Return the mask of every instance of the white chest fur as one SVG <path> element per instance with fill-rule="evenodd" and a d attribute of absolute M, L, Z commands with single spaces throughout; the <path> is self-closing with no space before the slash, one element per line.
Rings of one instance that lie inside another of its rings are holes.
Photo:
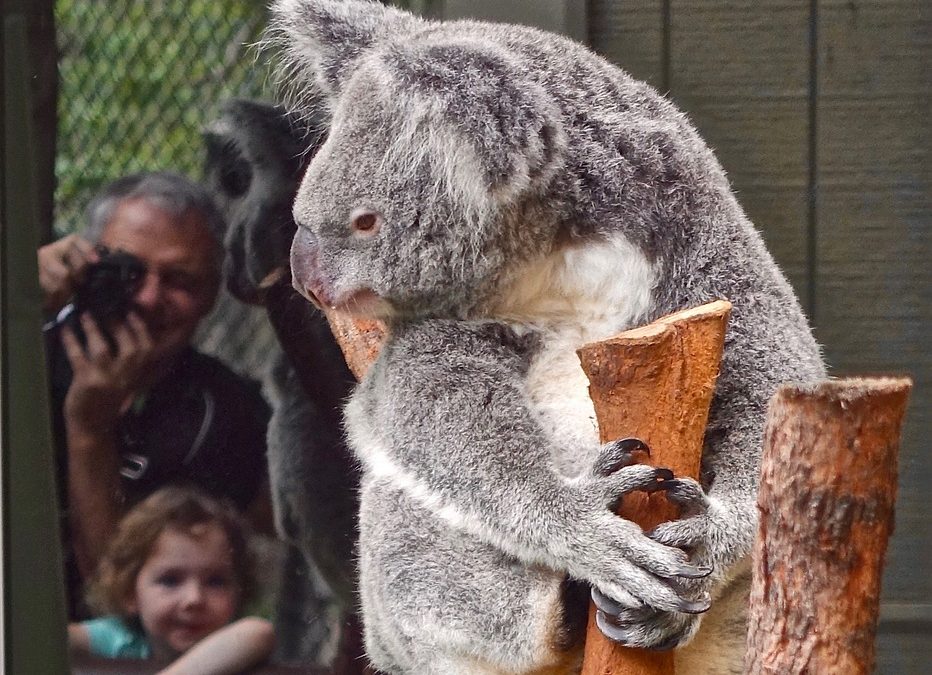
<path fill-rule="evenodd" d="M 606 338 L 641 322 L 650 309 L 656 272 L 652 264 L 639 249 L 620 235 L 598 241 L 564 245 L 545 257 L 516 270 L 477 318 L 490 318 L 528 325 L 554 332 L 578 345 Z"/>
<path fill-rule="evenodd" d="M 543 332 L 544 345 L 528 372 L 527 393 L 544 429 L 554 440 L 559 451 L 553 459 L 556 471 L 573 476 L 591 463 L 593 449 L 597 447 L 597 430 L 594 412 L 588 393 L 588 383 L 575 352 L 586 343 L 603 339 L 642 322 L 651 307 L 651 292 L 655 279 L 655 271 L 645 255 L 621 237 L 577 246 L 567 246 L 521 270 L 488 310 L 488 315 L 511 322 L 517 326 L 530 325 Z"/>

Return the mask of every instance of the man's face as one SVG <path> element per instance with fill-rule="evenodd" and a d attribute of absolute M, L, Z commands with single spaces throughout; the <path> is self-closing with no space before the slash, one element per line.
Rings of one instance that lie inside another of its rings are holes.
<path fill-rule="evenodd" d="M 158 356 L 167 358 L 179 353 L 189 342 L 199 322 L 211 308 L 216 297 L 219 282 L 215 254 L 215 244 L 199 214 L 185 214 L 182 222 L 156 205 L 140 198 L 121 201 L 98 241 L 111 250 L 121 250 L 135 255 L 145 263 L 147 271 L 134 300 L 134 308 L 149 329 Z"/>

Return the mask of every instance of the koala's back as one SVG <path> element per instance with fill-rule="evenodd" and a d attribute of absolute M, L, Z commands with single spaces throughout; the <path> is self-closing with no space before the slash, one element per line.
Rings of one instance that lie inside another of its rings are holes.
<path fill-rule="evenodd" d="M 630 274 L 633 257 L 620 254 L 614 267 L 604 266 L 595 272 L 576 265 L 562 281 L 525 294 L 518 289 L 537 269 L 565 251 L 599 247 L 636 248 L 650 270 L 629 293 L 650 293 L 650 302 L 635 313 L 614 295 L 599 304 L 596 290 L 590 302 L 568 306 L 556 321 L 562 325 L 589 326 L 599 322 L 605 329 L 584 337 L 593 341 L 675 311 L 724 297 L 733 303 L 720 398 L 728 398 L 732 371 L 752 382 L 742 394 L 765 402 L 780 381 L 817 379 L 826 376 L 820 353 L 795 294 L 733 194 L 723 167 L 685 114 L 653 88 L 575 42 L 530 28 L 465 21 L 435 25 L 411 35 L 410 48 L 418 51 L 420 68 L 484 68 L 496 96 L 517 101 L 532 100 L 537 107 L 534 120 L 508 119 L 499 123 L 542 125 L 539 132 L 549 144 L 547 164 L 525 180 L 526 196 L 500 216 L 499 233 L 529 231 L 530 223 L 553 221 L 557 234 L 555 243 L 543 257 L 538 252 L 522 261 L 520 248 L 508 263 L 515 265 L 475 316 L 501 318 L 517 313 L 530 322 L 551 321 L 552 316 L 533 317 L 541 304 L 591 285 L 592 276 L 601 276 L 601 282 Z M 524 167 L 516 158 L 503 162 L 501 155 L 522 153 L 523 145 L 507 134 L 482 138 L 483 127 L 477 124 L 472 141 L 506 167 Z M 483 108 L 479 97 L 492 95 L 465 86 L 445 99 L 444 113 L 451 125 Z M 534 307 L 498 304 L 503 295 L 534 299 Z M 588 314 L 590 306 L 610 315 L 613 306 L 619 309 L 614 320 Z M 470 46 L 457 52 L 451 45 Z"/>

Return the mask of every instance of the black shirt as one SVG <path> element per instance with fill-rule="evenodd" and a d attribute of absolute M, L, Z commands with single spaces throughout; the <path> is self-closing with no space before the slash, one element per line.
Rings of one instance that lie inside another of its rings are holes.
<path fill-rule="evenodd" d="M 172 367 L 146 395 L 139 398 L 120 420 L 118 434 L 121 458 L 121 480 L 128 507 L 167 484 L 192 484 L 245 510 L 267 477 L 266 430 L 270 412 L 257 383 L 235 373 L 218 360 L 189 348 L 174 361 Z M 60 502 L 63 508 L 63 525 L 67 533 L 67 449 L 62 406 L 73 376 L 57 334 L 50 334 L 47 343 L 50 374 Z M 72 609 L 76 608 L 76 569 L 66 537 L 65 556 L 70 563 L 68 573 Z"/>

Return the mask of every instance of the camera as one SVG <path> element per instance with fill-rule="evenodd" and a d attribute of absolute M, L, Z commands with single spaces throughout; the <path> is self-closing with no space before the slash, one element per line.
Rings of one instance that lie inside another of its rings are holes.
<path fill-rule="evenodd" d="M 73 301 L 62 310 L 53 322 L 49 323 L 44 330 L 48 331 L 66 325 L 75 333 L 82 345 L 86 346 L 86 337 L 78 319 L 85 312 L 89 313 L 100 328 L 111 349 L 116 352 L 116 344 L 108 330 L 109 324 L 126 316 L 132 305 L 134 297 L 141 286 L 146 272 L 145 263 L 137 257 L 124 251 L 111 251 L 105 247 L 98 245 L 99 260 L 86 268 L 83 282 L 76 288 Z"/>
<path fill-rule="evenodd" d="M 79 315 L 84 312 L 89 312 L 96 322 L 103 327 L 112 320 L 124 318 L 130 309 L 135 295 L 141 286 L 147 267 L 138 257 L 123 251 L 110 251 L 102 246 L 97 249 L 100 256 L 99 261 L 90 265 L 86 268 L 83 282 L 76 290 L 73 302 L 75 314 Z"/>

